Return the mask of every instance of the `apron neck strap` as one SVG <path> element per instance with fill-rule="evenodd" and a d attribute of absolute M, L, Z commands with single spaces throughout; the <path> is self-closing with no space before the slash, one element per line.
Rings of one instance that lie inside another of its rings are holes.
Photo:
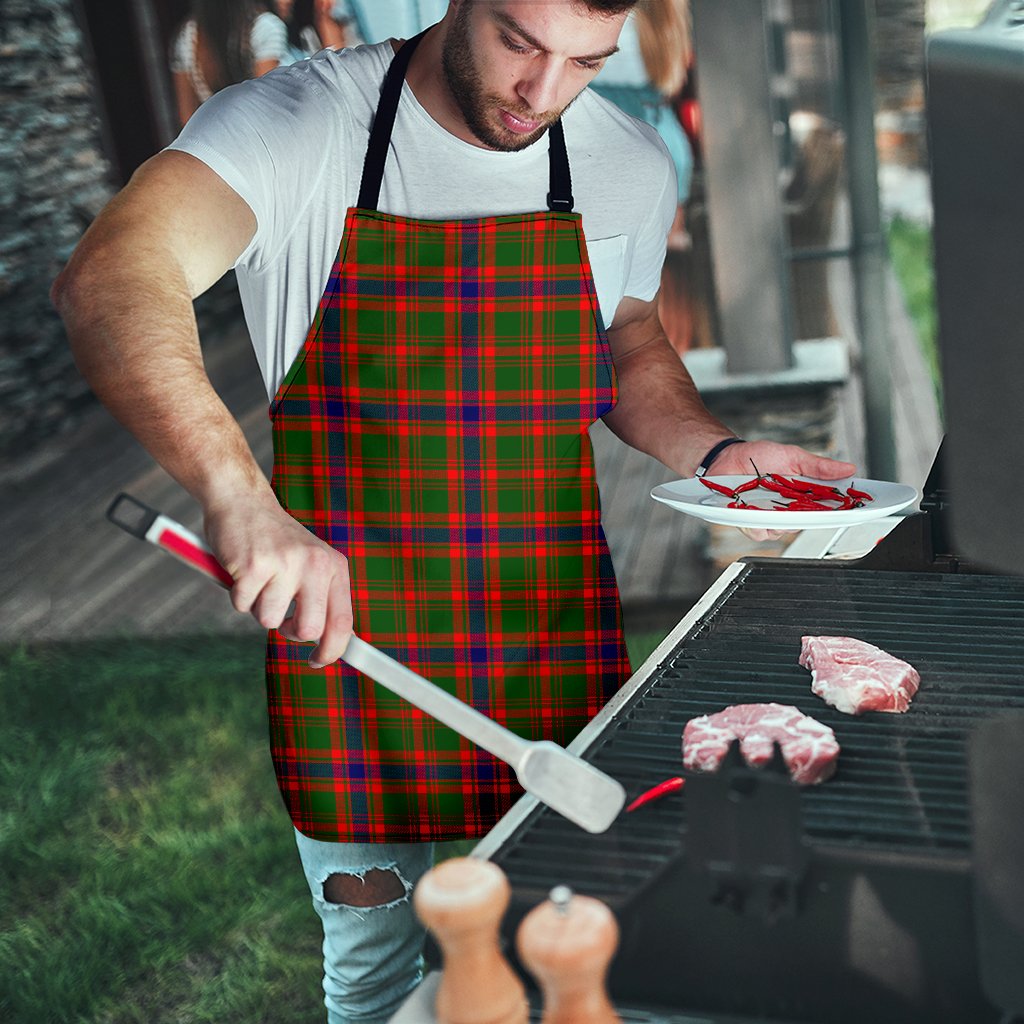
<path fill-rule="evenodd" d="M 365 156 L 357 207 L 361 209 L 377 210 L 386 158 L 406 72 L 413 53 L 425 34 L 425 30 L 404 43 L 392 59 L 382 85 L 381 97 L 374 118 Z"/>
<path fill-rule="evenodd" d="M 562 122 L 560 118 L 552 123 L 548 131 L 549 139 L 549 191 L 547 195 L 548 209 L 554 212 L 572 212 L 574 201 L 571 190 L 571 178 Z"/>
<path fill-rule="evenodd" d="M 357 205 L 360 209 L 377 210 L 387 154 L 407 69 L 414 51 L 429 29 L 425 30 L 405 42 L 393 58 L 385 77 L 366 152 Z M 571 191 L 570 170 L 561 119 L 552 123 L 549 129 L 549 191 L 547 195 L 547 208 L 554 212 L 572 212 L 574 201 Z"/>

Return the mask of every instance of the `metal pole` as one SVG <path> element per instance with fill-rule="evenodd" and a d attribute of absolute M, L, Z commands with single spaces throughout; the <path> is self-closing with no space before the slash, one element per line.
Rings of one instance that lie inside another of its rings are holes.
<path fill-rule="evenodd" d="M 171 88 L 166 55 L 160 43 L 161 38 L 157 19 L 151 0 L 132 0 L 131 9 L 142 58 L 142 64 L 146 77 L 146 83 L 150 94 L 151 106 L 158 144 L 164 146 L 170 143 L 178 133 L 179 129 L 177 108 Z"/>
<path fill-rule="evenodd" d="M 882 228 L 878 190 L 878 175 L 874 120 L 874 67 L 872 33 L 873 0 L 841 0 L 837 5 L 843 91 L 845 97 L 854 292 L 863 361 L 867 459 L 867 474 L 879 479 L 896 480 L 898 474 L 892 412 L 890 347 L 887 331 L 886 279 L 887 247 Z"/>
<path fill-rule="evenodd" d="M 778 0 L 693 0 L 693 15 L 703 127 L 702 139 L 712 260 L 723 344 L 729 373 L 769 372 L 787 369 L 792 365 L 792 331 L 786 237 L 779 183 L 778 141 L 772 87 L 775 74 L 768 16 L 776 10 Z"/>

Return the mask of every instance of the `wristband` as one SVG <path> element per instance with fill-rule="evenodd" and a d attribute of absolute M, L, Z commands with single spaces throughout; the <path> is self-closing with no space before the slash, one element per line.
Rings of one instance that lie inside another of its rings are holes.
<path fill-rule="evenodd" d="M 737 437 L 730 437 L 719 442 L 710 449 L 698 466 L 695 475 L 698 478 L 705 476 L 715 460 L 725 449 L 734 444 L 740 443 L 744 443 L 744 439 Z"/>

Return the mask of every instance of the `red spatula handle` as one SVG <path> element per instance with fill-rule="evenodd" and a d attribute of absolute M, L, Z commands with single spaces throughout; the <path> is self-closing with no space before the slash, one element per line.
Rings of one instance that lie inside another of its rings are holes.
<path fill-rule="evenodd" d="M 197 569 L 224 587 L 230 589 L 235 581 L 218 561 L 211 550 L 202 539 L 175 521 L 156 511 L 130 495 L 123 493 L 116 498 L 107 511 L 107 519 L 138 538 L 154 544 L 192 567 Z"/>
<path fill-rule="evenodd" d="M 594 834 L 608 829 L 625 802 L 625 791 L 619 782 L 550 741 L 532 741 L 520 737 L 354 635 L 342 655 L 343 661 L 513 767 L 523 789 L 584 829 Z M 202 539 L 172 520 L 127 494 L 120 494 L 106 513 L 112 523 L 141 539 L 149 541 L 227 588 L 234 582 Z"/>

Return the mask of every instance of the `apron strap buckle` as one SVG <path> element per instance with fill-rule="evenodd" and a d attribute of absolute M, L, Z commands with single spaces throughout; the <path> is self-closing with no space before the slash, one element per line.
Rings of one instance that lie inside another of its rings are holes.
<path fill-rule="evenodd" d="M 557 197 L 550 192 L 547 195 L 547 206 L 550 211 L 557 212 L 572 212 L 574 204 L 573 196 L 570 193 L 567 198 Z"/>

